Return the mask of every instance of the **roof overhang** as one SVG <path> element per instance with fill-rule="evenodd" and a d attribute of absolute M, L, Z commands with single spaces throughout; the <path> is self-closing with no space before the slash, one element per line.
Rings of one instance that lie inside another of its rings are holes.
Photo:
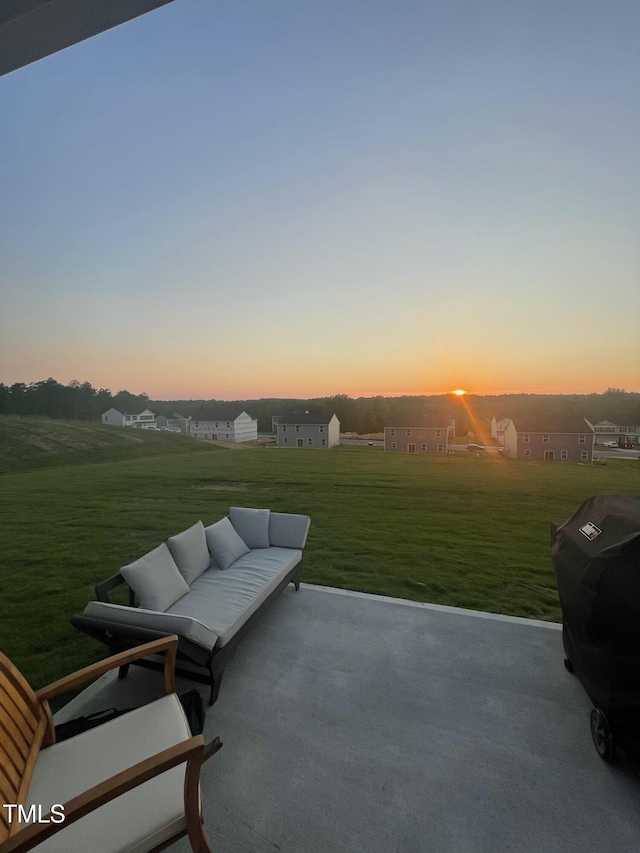
<path fill-rule="evenodd" d="M 0 0 L 0 76 L 6 74 L 169 3 L 174 0 Z"/>

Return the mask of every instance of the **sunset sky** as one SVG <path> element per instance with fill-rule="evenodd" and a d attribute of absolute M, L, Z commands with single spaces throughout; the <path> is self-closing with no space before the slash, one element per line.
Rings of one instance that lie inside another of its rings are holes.
<path fill-rule="evenodd" d="M 200 0 L 177 0 L 166 7 L 0 78 L 0 382 L 89 381 L 95 387 L 146 393 L 153 399 L 357 396 L 442 393 L 457 387 L 488 395 L 511 392 L 584 393 L 614 386 L 640 392 L 640 3 L 636 0 L 436 0 L 248 0 L 226 4 Z"/>

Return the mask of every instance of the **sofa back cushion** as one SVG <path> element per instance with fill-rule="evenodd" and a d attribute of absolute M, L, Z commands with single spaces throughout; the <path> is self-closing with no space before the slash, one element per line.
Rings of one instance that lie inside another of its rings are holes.
<path fill-rule="evenodd" d="M 207 544 L 203 522 L 199 521 L 188 529 L 167 539 L 167 544 L 173 558 L 181 574 L 189 586 L 198 577 L 210 566 L 211 558 Z"/>
<path fill-rule="evenodd" d="M 235 530 L 245 543 L 249 549 L 260 548 L 266 548 L 270 547 L 269 532 L 269 523 L 270 509 L 231 507 L 229 513 L 230 520 Z"/>
<path fill-rule="evenodd" d="M 130 564 L 120 569 L 122 575 L 138 597 L 141 607 L 148 610 L 164 611 L 180 598 L 189 592 L 189 587 L 174 561 L 167 545 L 163 543 L 152 551 Z"/>
<path fill-rule="evenodd" d="M 225 518 L 204 529 L 209 550 L 221 568 L 225 569 L 250 550 L 236 531 L 228 518 Z"/>
<path fill-rule="evenodd" d="M 310 526 L 310 517 L 306 515 L 271 512 L 269 522 L 269 531 L 270 545 L 276 547 L 283 547 L 304 550 Z"/>

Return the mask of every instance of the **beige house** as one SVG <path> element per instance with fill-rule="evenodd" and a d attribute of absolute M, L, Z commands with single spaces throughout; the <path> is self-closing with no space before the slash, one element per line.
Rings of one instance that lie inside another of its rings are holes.
<path fill-rule="evenodd" d="M 491 437 L 504 446 L 505 440 L 505 432 L 508 425 L 511 421 L 511 418 L 504 418 L 498 419 L 494 416 L 491 423 Z"/>
<path fill-rule="evenodd" d="M 584 418 L 559 419 L 551 417 L 535 419 L 528 417 L 509 422 L 505 430 L 504 455 L 513 458 L 528 460 L 562 461 L 588 463 L 592 462 L 594 435 L 592 428 Z"/>
<path fill-rule="evenodd" d="M 407 453 L 446 455 L 448 451 L 449 426 L 444 424 L 440 426 L 397 426 L 384 428 L 384 451 Z"/>

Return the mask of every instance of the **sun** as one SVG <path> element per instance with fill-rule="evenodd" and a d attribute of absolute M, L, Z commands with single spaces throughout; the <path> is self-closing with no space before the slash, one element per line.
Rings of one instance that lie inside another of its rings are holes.
<path fill-rule="evenodd" d="M 451 392 L 458 397 L 460 397 L 464 396 L 467 392 L 465 390 L 461 389 L 457 389 Z"/>

